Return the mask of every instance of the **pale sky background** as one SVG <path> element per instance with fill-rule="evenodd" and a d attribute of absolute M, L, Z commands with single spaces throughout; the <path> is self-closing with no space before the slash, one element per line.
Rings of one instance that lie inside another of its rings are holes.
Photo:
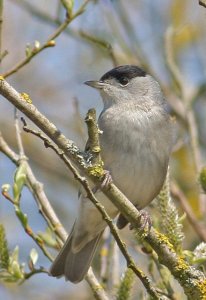
<path fill-rule="evenodd" d="M 33 100 L 34 105 L 60 128 L 66 136 L 72 139 L 83 148 L 86 140 L 86 129 L 84 137 L 76 133 L 75 112 L 73 103 L 75 96 L 79 101 L 79 109 L 83 120 L 89 108 L 95 107 L 98 113 L 101 111 L 102 105 L 99 94 L 82 83 L 87 80 L 98 79 L 112 67 L 112 62 L 105 53 L 89 43 L 63 33 L 56 41 L 56 47 L 45 50 L 34 58 L 30 63 L 17 73 L 7 79 L 19 92 L 27 92 Z M 133 63 L 135 60 L 136 39 L 139 41 L 149 64 L 163 84 L 169 84 L 169 75 L 164 63 L 163 38 L 165 31 L 173 21 L 170 13 L 172 0 L 122 1 L 134 31 L 134 35 L 131 42 L 118 17 L 115 6 L 116 1 L 100 0 L 96 6 L 92 3 L 87 6 L 86 12 L 71 24 L 71 28 L 75 30 L 80 29 L 95 36 L 101 37 L 110 42 L 119 55 L 121 63 L 131 63 L 130 59 L 125 60 L 125 55 L 121 49 L 117 32 L 117 30 L 134 54 Z M 58 158 L 51 150 L 45 149 L 40 140 L 27 134 L 23 133 L 26 154 L 30 157 L 30 162 L 35 174 L 40 181 L 44 183 L 45 190 L 58 215 L 69 232 L 74 220 L 77 207 L 77 185 Z M 55 26 L 44 23 L 29 13 L 13 1 L 9 0 L 4 2 L 3 43 L 3 49 L 8 49 L 9 54 L 3 61 L 1 68 L 2 73 L 10 68 L 24 56 L 26 43 L 44 42 L 50 34 L 54 32 Z M 40 274 L 33 277 L 21 286 L 8 285 L 8 289 L 0 284 L 0 298 L 6 300 L 43 299 L 76 299 L 78 293 L 78 299 L 91 299 L 85 298 L 87 286 L 86 282 L 74 285 L 61 279 L 57 280 L 44 274 Z M 13 249 L 18 244 L 20 248 L 20 261 L 24 262 L 33 246 L 39 253 L 38 265 L 49 267 L 50 263 L 30 238 L 26 236 L 15 215 L 12 205 L 0 195 L 0 222 L 4 224 L 7 235 L 9 248 Z M 202 35 L 192 46 L 185 46 L 179 51 L 178 58 L 185 79 L 190 87 L 205 82 L 206 62 L 205 55 L 206 35 Z M 1 97 L 0 106 L 0 129 L 12 148 L 17 151 L 15 139 L 13 116 L 13 108 L 6 100 Z M 30 224 L 34 231 L 44 231 L 46 226 L 44 221 L 38 212 L 36 205 L 30 193 L 25 189 L 22 195 L 22 210 L 28 214 Z M 186 18 L 180 26 L 195 26 L 199 23 L 199 28 L 205 33 L 203 26 L 206 15 L 206 10 L 197 5 L 196 1 L 191 1 L 187 6 Z M 15 167 L 4 155 L 0 153 L 0 185 L 7 183 L 11 184 Z M 31 1 L 26 1 L 51 15 L 55 15 L 57 4 L 57 0 L 41 0 Z M 205 100 L 197 103 L 197 109 L 200 121 L 205 118 L 206 106 Z M 75 1 L 75 7 L 78 7 L 81 1 Z M 140 255 L 142 259 L 140 264 L 144 265 L 144 257 Z M 206 136 L 202 129 L 202 141 Z M 29 125 L 33 126 L 29 120 Z"/>

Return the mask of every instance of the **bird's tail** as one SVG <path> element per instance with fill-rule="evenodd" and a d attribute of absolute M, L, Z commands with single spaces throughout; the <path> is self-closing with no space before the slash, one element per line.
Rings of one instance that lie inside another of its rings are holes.
<path fill-rule="evenodd" d="M 100 238 L 103 232 L 99 233 L 96 237 L 85 245 L 79 252 L 73 253 L 71 245 L 72 247 L 73 229 L 66 242 L 58 255 L 52 265 L 50 270 L 50 274 L 55 277 L 65 276 L 66 280 L 76 283 L 80 282 L 85 276 L 90 266 L 98 244 Z"/>

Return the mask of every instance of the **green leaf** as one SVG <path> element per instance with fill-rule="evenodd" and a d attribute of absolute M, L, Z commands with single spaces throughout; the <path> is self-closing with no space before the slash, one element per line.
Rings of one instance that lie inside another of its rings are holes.
<path fill-rule="evenodd" d="M 64 6 L 67 11 L 70 17 L 71 15 L 72 17 L 72 13 L 74 4 L 74 0 L 61 0 L 62 5 Z"/>
<path fill-rule="evenodd" d="M 48 246 L 53 247 L 55 248 L 57 243 L 55 238 L 54 237 L 52 230 L 48 227 L 47 228 L 45 232 L 39 232 L 38 235 Z"/>
<path fill-rule="evenodd" d="M 26 181 L 26 171 L 27 169 L 25 161 L 24 163 L 23 161 L 17 169 L 14 176 L 13 194 L 14 198 L 15 201 L 19 201 L 20 196 L 24 185 Z"/>
<path fill-rule="evenodd" d="M 24 277 L 23 267 L 19 265 L 19 248 L 17 245 L 10 256 L 9 261 L 9 266 L 8 270 L 11 275 L 11 279 L 10 277 L 9 282 L 14 282 L 20 279 L 23 279 Z M 7 280 L 8 282 L 8 279 Z"/>
<path fill-rule="evenodd" d="M 11 265 L 10 266 L 10 271 L 13 276 L 17 279 L 23 279 L 24 277 L 24 273 L 23 273 L 21 268 L 18 262 L 17 261 L 13 261 Z"/>
<path fill-rule="evenodd" d="M 21 222 L 24 228 L 26 228 L 26 227 L 28 224 L 28 219 L 27 215 L 22 212 L 19 208 L 20 207 L 15 206 L 16 215 L 17 215 Z"/>

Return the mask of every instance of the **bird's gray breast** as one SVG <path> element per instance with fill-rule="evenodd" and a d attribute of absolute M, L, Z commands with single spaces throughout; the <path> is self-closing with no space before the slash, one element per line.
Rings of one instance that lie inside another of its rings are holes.
<path fill-rule="evenodd" d="M 159 192 L 162 186 L 166 174 L 171 147 L 171 127 L 168 116 L 158 108 L 150 111 L 123 109 L 119 111 L 112 107 L 102 112 L 100 116 L 99 121 L 99 127 L 103 132 L 100 138 L 103 159 L 105 163 L 105 168 L 110 171 L 114 182 L 129 199 L 131 201 L 140 208 L 145 207 Z"/>

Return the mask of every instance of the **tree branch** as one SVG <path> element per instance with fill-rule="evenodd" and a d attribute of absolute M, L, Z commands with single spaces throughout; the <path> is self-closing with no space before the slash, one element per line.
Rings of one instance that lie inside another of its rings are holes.
<path fill-rule="evenodd" d="M 206 290 L 206 279 L 203 273 L 191 266 L 181 257 L 176 254 L 173 247 L 165 236 L 159 233 L 152 227 L 145 239 L 156 252 L 161 263 L 168 267 L 172 274 L 180 283 L 189 299 L 201 299 L 202 295 L 206 295 L 205 288 Z M 2 78 L 0 78 L 0 93 L 9 101 L 20 110 L 38 126 L 65 154 L 78 168 L 82 170 L 84 174 L 94 181 L 96 184 L 102 179 L 97 176 L 90 175 L 87 168 L 88 164 L 84 159 L 84 157 L 76 145 L 65 137 L 47 118 L 40 113 L 34 105 L 28 103 L 21 97 L 17 91 L 13 88 Z M 134 228 L 140 228 L 141 226 L 140 214 L 135 207 L 116 186 L 112 183 L 109 189 L 103 188 L 102 190 L 119 210 L 128 220 Z"/>
<path fill-rule="evenodd" d="M 40 211 L 49 225 L 51 224 L 54 232 L 59 236 L 60 240 L 64 243 L 66 240 L 68 235 L 52 207 L 45 193 L 43 188 L 43 184 L 38 181 L 35 177 L 27 161 L 27 179 L 29 184 L 28 186 L 33 193 L 35 199 Z M 85 279 L 93 290 L 94 295 L 97 300 L 109 300 L 109 297 L 108 297 L 96 278 L 91 267 Z M 0 151 L 2 152 L 18 166 L 19 166 L 20 162 L 20 157 L 13 151 L 11 149 L 6 142 L 0 131 Z"/>
<path fill-rule="evenodd" d="M 199 5 L 205 7 L 206 9 L 206 0 L 199 0 Z"/>
<path fill-rule="evenodd" d="M 116 227 L 103 206 L 101 204 L 95 196 L 90 187 L 88 182 L 85 178 L 80 175 L 76 168 L 72 165 L 70 161 L 62 151 L 56 146 L 48 140 L 49 139 L 40 133 L 42 132 L 38 132 L 27 127 L 27 126 L 24 120 L 24 130 L 37 136 L 43 140 L 46 147 L 49 147 L 54 150 L 57 155 L 62 159 L 65 164 L 73 174 L 74 176 L 84 188 L 87 194 L 87 198 L 89 198 L 99 211 L 102 214 L 103 218 L 109 227 L 111 232 L 115 239 L 121 251 L 127 262 L 128 268 L 131 268 L 138 278 L 141 280 L 147 291 L 154 299 L 159 299 L 158 293 L 152 285 L 150 279 L 136 266 L 134 261 L 128 252 L 125 243 L 123 243 L 119 235 Z M 90 134 L 92 131 L 95 135 L 90 135 L 91 142 L 94 148 L 92 149 L 96 149 L 96 145 L 99 145 L 99 141 L 97 137 L 98 133 L 98 128 L 95 122 L 96 118 L 96 114 L 95 114 L 94 110 L 90 110 L 87 115 L 86 121 L 89 125 L 91 129 Z M 97 157 L 99 156 L 100 146 L 98 146 L 98 151 L 94 153 L 97 153 Z M 94 128 L 96 128 L 96 132 L 94 132 Z M 95 162 L 96 164 L 96 159 Z"/>
<path fill-rule="evenodd" d="M 47 40 L 44 44 L 36 46 L 33 47 L 33 49 L 29 49 L 29 51 L 28 55 L 19 62 L 13 67 L 2 75 L 4 76 L 2 77 L 6 78 L 11 75 L 15 73 L 19 70 L 24 66 L 30 62 L 30 60 L 45 49 L 51 47 L 55 46 L 55 40 L 67 27 L 71 22 L 81 14 L 84 12 L 85 7 L 88 3 L 91 0 L 85 0 L 84 2 L 77 11 L 77 12 L 72 15 L 71 16 L 67 14 L 66 20 L 61 24 L 60 25 L 57 29 Z"/>
<path fill-rule="evenodd" d="M 49 201 L 43 189 L 43 184 L 38 181 L 34 175 L 32 170 L 28 162 L 26 162 L 28 186 L 31 191 L 33 194 L 39 209 L 39 210 L 44 217 L 45 219 L 48 223 L 48 225 L 52 225 L 52 228 L 54 232 L 58 235 L 61 240 L 66 240 L 67 236 L 67 232 L 65 231 L 56 214 L 51 206 Z M 11 149 L 6 142 L 0 131 L 0 151 L 2 152 L 18 166 L 20 165 L 20 156 L 18 155 L 13 151 Z"/>

